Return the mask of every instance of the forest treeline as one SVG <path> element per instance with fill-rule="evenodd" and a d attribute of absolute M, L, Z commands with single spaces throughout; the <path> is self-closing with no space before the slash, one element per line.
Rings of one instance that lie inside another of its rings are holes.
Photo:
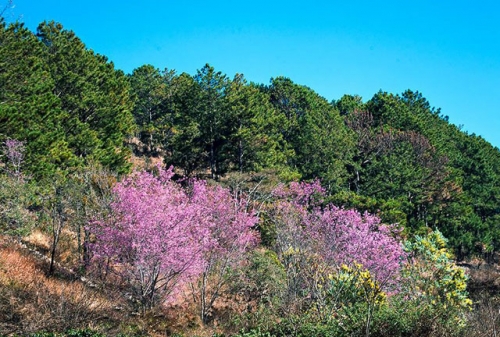
<path fill-rule="evenodd" d="M 119 174 L 131 171 L 130 156 L 161 157 L 166 167 L 172 165 L 186 177 L 198 176 L 221 180 L 233 173 L 249 174 L 254 173 L 280 181 L 319 179 L 328 193 L 328 200 L 339 206 L 377 214 L 386 223 L 398 223 L 408 234 L 424 233 L 431 229 L 439 229 L 448 238 L 459 259 L 476 254 L 488 257 L 500 248 L 499 213 L 500 151 L 481 137 L 467 133 L 451 123 L 416 90 L 395 94 L 379 91 L 367 102 L 354 94 L 329 102 L 309 88 L 284 77 L 272 78 L 269 84 L 249 83 L 240 73 L 230 77 L 207 64 L 192 75 L 144 65 L 127 74 L 117 69 L 106 57 L 88 49 L 74 33 L 53 22 L 41 23 L 34 33 L 20 23 L 8 24 L 2 21 L 0 35 L 0 140 L 14 139 L 22 141 L 26 149 L 23 170 L 40 182 L 57 173 L 66 174 L 96 163 Z"/>

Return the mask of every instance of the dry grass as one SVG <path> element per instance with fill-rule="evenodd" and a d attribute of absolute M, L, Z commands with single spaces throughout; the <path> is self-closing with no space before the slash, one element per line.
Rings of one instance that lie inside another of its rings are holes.
<path fill-rule="evenodd" d="M 148 168 L 163 164 L 163 159 L 158 157 L 148 157 L 146 161 L 145 157 L 131 156 L 130 160 L 129 161 L 132 165 L 133 170 L 141 171 L 142 170 L 148 169 Z"/>
<path fill-rule="evenodd" d="M 46 277 L 48 261 L 46 257 L 50 247 L 50 238 L 41 232 L 35 231 L 23 240 L 28 244 L 24 248 L 16 242 L 0 236 L 0 336 L 25 335 L 41 331 L 60 332 L 80 328 L 93 328 L 102 331 L 111 336 L 120 333 L 135 335 L 163 336 L 181 333 L 186 336 L 208 337 L 221 330 L 219 320 L 210 326 L 204 326 L 199 318 L 197 304 L 193 303 L 190 290 L 186 289 L 184 295 L 170 305 L 156 308 L 145 315 L 136 315 L 126 302 L 122 285 L 109 275 L 100 287 L 90 287 L 61 266 L 53 277 Z M 67 234 L 69 245 L 63 245 L 59 257 L 71 256 L 71 233 Z M 217 311 L 224 311 L 229 304 L 224 303 Z"/>
<path fill-rule="evenodd" d="M 27 334 L 43 330 L 50 331 L 63 331 L 71 328 L 86 327 L 109 317 L 113 312 L 114 303 L 94 289 L 91 288 L 79 281 L 45 277 L 43 264 L 28 254 L 21 251 L 13 244 L 4 243 L 0 247 L 0 335 L 19 334 Z"/>
<path fill-rule="evenodd" d="M 68 228 L 64 228 L 61 233 L 56 252 L 56 262 L 65 266 L 71 269 L 79 267 L 80 263 L 76 233 Z M 42 259 L 50 259 L 50 255 L 52 240 L 49 234 L 45 233 L 39 229 L 34 229 L 28 236 L 24 237 L 22 241 L 28 248 Z"/>
<path fill-rule="evenodd" d="M 467 266 L 467 273 L 470 277 L 468 288 L 471 297 L 474 303 L 474 309 L 468 314 L 469 328 L 467 332 L 467 337 L 491 337 L 500 336 L 500 268 L 498 264 L 486 264 L 479 260 L 469 262 Z"/>
<path fill-rule="evenodd" d="M 49 251 L 51 245 L 50 238 L 39 230 L 35 228 L 29 235 L 24 238 L 24 241 L 28 242 L 42 251 Z"/>
<path fill-rule="evenodd" d="M 469 313 L 469 327 L 467 335 L 471 337 L 491 337 L 500 336 L 500 297 L 492 295 L 486 292 L 479 293 L 481 294 L 476 294 L 476 298 L 474 301 L 474 310 Z"/>
<path fill-rule="evenodd" d="M 470 277 L 469 287 L 474 291 L 479 290 L 486 290 L 500 292 L 500 269 L 498 265 L 484 265 L 477 268 L 468 268 L 467 272 Z"/>

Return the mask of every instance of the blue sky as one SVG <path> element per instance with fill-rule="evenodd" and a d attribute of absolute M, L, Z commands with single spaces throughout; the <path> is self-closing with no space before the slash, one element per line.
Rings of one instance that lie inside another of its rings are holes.
<path fill-rule="evenodd" d="M 20 19 L 33 31 L 42 20 L 55 20 L 74 31 L 89 48 L 108 57 L 117 67 L 128 73 L 147 62 L 161 69 L 168 68 L 193 74 L 207 62 L 230 77 L 237 73 L 243 73 L 248 80 L 268 84 L 271 77 L 283 75 L 300 84 L 307 85 L 329 100 L 340 98 L 343 94 L 357 94 L 367 100 L 380 90 L 396 93 L 409 89 L 420 91 L 433 106 L 441 108 L 443 114 L 448 115 L 452 123 L 463 126 L 466 131 L 480 135 L 500 148 L 500 2 L 487 0 L 475 2 L 458 0 L 410 1 L 188 1 L 128 1 L 13 0 L 15 7 L 5 15 L 10 20 Z"/>

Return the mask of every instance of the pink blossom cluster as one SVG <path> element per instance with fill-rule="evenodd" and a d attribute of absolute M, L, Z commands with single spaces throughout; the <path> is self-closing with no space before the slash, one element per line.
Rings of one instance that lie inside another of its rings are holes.
<path fill-rule="evenodd" d="M 204 257 L 204 271 L 207 272 L 212 264 L 216 261 L 220 261 L 224 263 L 232 263 L 241 258 L 243 253 L 250 248 L 255 246 L 259 242 L 257 233 L 251 229 L 257 224 L 258 218 L 252 213 L 246 211 L 247 200 L 244 198 L 234 198 L 228 189 L 217 186 L 211 187 L 204 181 L 196 180 L 193 185 L 193 190 L 191 198 L 191 203 L 200 207 L 205 221 L 203 227 L 209 234 L 205 235 L 200 242 Z"/>
<path fill-rule="evenodd" d="M 189 192 L 171 179 L 174 173 L 171 168 L 167 170 L 159 169 L 158 175 L 143 171 L 135 173 L 117 184 L 114 189 L 116 199 L 112 204 L 112 214 L 103 221 L 94 221 L 90 228 L 97 238 L 92 247 L 95 262 L 106 260 L 113 264 L 114 271 L 120 272 L 137 291 L 136 297 L 146 303 L 149 296 L 157 296 L 160 292 L 164 300 L 183 284 L 206 271 L 214 264 L 214 260 L 224 260 L 228 268 L 234 263 L 243 258 L 244 252 L 258 242 L 258 238 L 252 228 L 258 221 L 257 217 L 245 209 L 245 200 L 235 200 L 227 189 L 209 186 L 203 181 L 194 181 Z"/>
<path fill-rule="evenodd" d="M 12 167 L 9 169 L 10 173 L 19 178 L 21 178 L 21 165 L 23 164 L 25 152 L 26 148 L 25 147 L 24 142 L 19 141 L 14 139 L 7 139 L 5 142 L 5 154 L 8 160 L 8 164 Z"/>
<path fill-rule="evenodd" d="M 316 182 L 311 184 L 291 184 L 289 189 L 280 186 L 277 194 L 282 198 L 276 202 L 274 218 L 277 226 L 277 251 L 282 253 L 291 250 L 306 252 L 320 257 L 323 261 L 332 266 L 338 267 L 345 265 L 359 264 L 370 272 L 381 285 L 390 288 L 397 283 L 402 262 L 406 256 L 399 238 L 400 229 L 392 225 L 382 224 L 379 218 L 367 213 L 362 214 L 355 210 L 349 210 L 330 205 L 322 205 L 320 201 L 323 191 Z"/>
<path fill-rule="evenodd" d="M 315 203 L 314 197 L 323 197 L 326 191 L 321 185 L 320 180 L 316 180 L 310 183 L 306 182 L 292 182 L 287 186 L 281 184 L 273 191 L 273 195 L 276 197 L 289 200 L 291 203 L 296 204 L 300 206 L 307 206 Z"/>

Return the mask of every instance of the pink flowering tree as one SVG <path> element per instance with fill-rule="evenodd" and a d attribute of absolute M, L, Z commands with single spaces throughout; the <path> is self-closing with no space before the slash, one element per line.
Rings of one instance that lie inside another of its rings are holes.
<path fill-rule="evenodd" d="M 173 173 L 171 169 L 167 171 L 160 170 L 159 177 L 147 172 L 135 173 L 117 184 L 114 189 L 115 199 L 111 206 L 111 215 L 101 221 L 94 221 L 90 227 L 96 238 L 92 247 L 94 263 L 108 264 L 111 270 L 118 274 L 130 287 L 132 299 L 145 311 L 162 301 L 168 300 L 181 286 L 200 273 L 203 267 L 202 250 L 198 240 L 209 235 L 208 229 L 200 219 L 204 214 L 197 204 L 190 203 L 188 196 L 181 187 L 171 180 Z"/>
<path fill-rule="evenodd" d="M 298 299 L 305 297 L 319 304 L 323 299 L 325 281 L 328 275 L 340 272 L 343 267 L 367 270 L 380 289 L 387 292 L 395 291 L 401 267 L 405 254 L 398 238 L 399 230 L 393 226 L 381 224 L 379 218 L 368 213 L 362 214 L 354 210 L 347 210 L 331 205 L 323 205 L 324 191 L 318 183 L 291 183 L 289 187 L 280 186 L 275 192 L 276 200 L 269 212 L 269 218 L 276 225 L 276 251 L 282 262 L 288 275 L 287 302 L 299 303 Z"/>
<path fill-rule="evenodd" d="M 222 287 L 230 280 L 232 270 L 239 267 L 246 257 L 245 253 L 250 249 L 256 246 L 259 240 L 256 231 L 252 230 L 259 218 L 252 213 L 247 212 L 247 201 L 244 197 L 236 198 L 226 189 L 219 186 L 209 186 L 203 181 L 195 181 L 193 186 L 192 203 L 198 205 L 202 210 L 204 225 L 209 234 L 200 241 L 203 251 L 203 267 L 198 289 L 198 295 L 200 306 L 200 316 L 204 323 L 208 322 L 211 316 L 214 303 L 221 294 Z"/>
<path fill-rule="evenodd" d="M 324 209 L 316 208 L 310 212 L 307 221 L 307 225 L 304 229 L 305 240 L 311 243 L 328 264 L 353 266 L 355 264 L 359 264 L 371 273 L 375 280 L 384 288 L 388 290 L 396 285 L 403 258 L 405 254 L 401 244 L 397 237 L 399 233 L 399 229 L 393 226 L 381 224 L 379 218 L 368 213 L 362 214 L 355 210 L 347 210 L 328 204 Z"/>
<path fill-rule="evenodd" d="M 24 143 L 20 141 L 11 139 L 7 139 L 0 146 L 0 158 L 4 162 L 4 166 L 0 164 L 0 231 L 5 234 L 16 235 L 26 235 L 37 222 L 37 216 L 29 209 L 35 200 L 35 192 L 36 186 L 27 183 L 27 178 L 21 169 L 23 168 L 26 149 Z"/>
<path fill-rule="evenodd" d="M 238 265 L 244 258 L 245 251 L 259 242 L 252 229 L 258 218 L 246 211 L 244 199 L 236 200 L 226 188 L 208 186 L 205 181 L 194 181 L 188 192 L 178 184 L 171 180 L 174 171 L 158 169 L 160 174 L 156 175 L 146 172 L 138 172 L 118 183 L 114 188 L 115 200 L 111 205 L 111 215 L 100 221 L 94 221 L 90 227 L 96 238 L 92 248 L 94 254 L 93 261 L 102 265 L 109 265 L 109 269 L 122 277 L 132 292 L 132 298 L 144 310 L 169 300 L 181 289 L 189 284 L 194 284 L 197 279 L 201 279 L 200 295 L 201 315 L 206 322 L 210 311 L 227 277 L 229 269 Z"/>
<path fill-rule="evenodd" d="M 5 150 L 5 155 L 7 158 L 7 172 L 19 181 L 22 180 L 22 176 L 21 167 L 24 161 L 26 149 L 24 144 L 25 143 L 14 139 L 7 139 L 4 144 Z"/>

